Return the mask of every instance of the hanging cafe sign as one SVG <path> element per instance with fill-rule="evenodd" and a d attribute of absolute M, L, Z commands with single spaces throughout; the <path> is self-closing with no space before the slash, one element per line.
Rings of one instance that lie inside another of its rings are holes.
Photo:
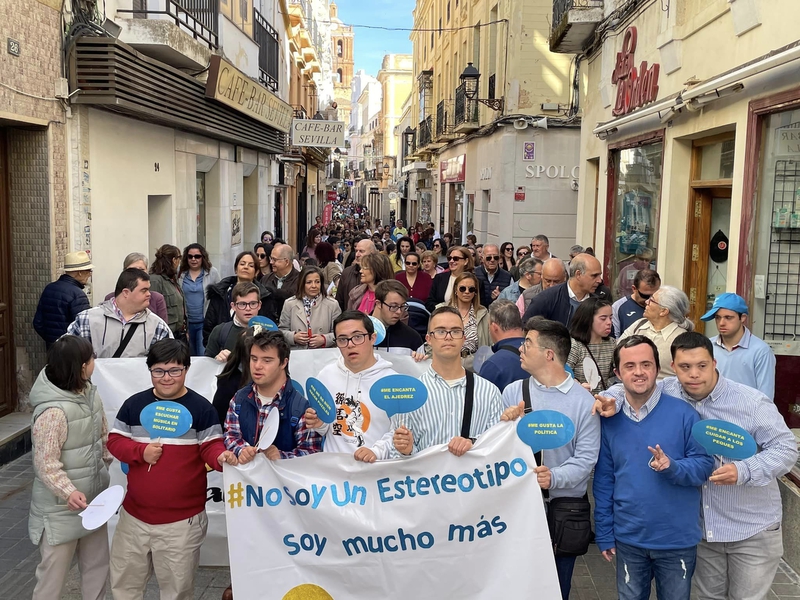
<path fill-rule="evenodd" d="M 637 43 L 637 28 L 633 26 L 628 28 L 623 39 L 622 51 L 617 53 L 615 67 L 612 76 L 612 83 L 617 86 L 616 100 L 611 113 L 615 116 L 621 116 L 656 100 L 658 93 L 658 80 L 660 65 L 656 63 L 649 67 L 647 61 L 642 61 L 638 69 L 634 64 L 634 54 Z"/>

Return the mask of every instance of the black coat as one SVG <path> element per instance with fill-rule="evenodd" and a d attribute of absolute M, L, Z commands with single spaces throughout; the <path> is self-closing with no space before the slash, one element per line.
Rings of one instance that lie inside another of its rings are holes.
<path fill-rule="evenodd" d="M 204 320 L 203 331 L 204 345 L 208 345 L 209 337 L 214 328 L 220 324 L 232 320 L 230 304 L 231 300 L 231 291 L 238 281 L 235 275 L 224 278 L 218 283 L 208 287 L 206 293 L 209 303 Z M 275 320 L 271 315 L 271 302 L 270 293 L 260 282 L 253 281 L 260 291 L 262 306 L 258 314 Z"/>
<path fill-rule="evenodd" d="M 68 274 L 64 274 L 58 280 L 47 285 L 41 295 L 33 322 L 34 329 L 44 340 L 48 347 L 60 337 L 65 334 L 68 327 L 80 312 L 91 308 L 87 295 L 83 291 L 84 285 Z"/>
<path fill-rule="evenodd" d="M 513 282 L 510 273 L 499 267 L 494 276 L 494 280 L 490 283 L 488 279 L 488 274 L 484 266 L 481 265 L 475 268 L 475 274 L 480 282 L 481 292 L 481 304 L 487 309 L 494 300 L 492 297 L 492 291 L 497 286 L 501 292 Z"/>
<path fill-rule="evenodd" d="M 523 317 L 523 323 L 533 316 L 542 316 L 550 320 L 558 321 L 568 327 L 571 319 L 571 307 L 567 288 L 568 282 L 553 286 L 537 294 L 531 301 Z M 606 286 L 602 285 L 590 296 L 603 298 L 611 301 L 611 292 Z"/>

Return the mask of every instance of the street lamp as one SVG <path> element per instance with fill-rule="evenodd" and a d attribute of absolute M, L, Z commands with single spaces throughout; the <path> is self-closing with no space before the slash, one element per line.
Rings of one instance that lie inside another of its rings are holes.
<path fill-rule="evenodd" d="M 504 101 L 502 97 L 498 99 L 483 99 L 477 98 L 478 94 L 480 73 L 470 61 L 460 76 L 460 80 L 464 86 L 464 91 L 465 97 L 469 100 L 473 100 L 483 104 L 495 111 L 503 111 Z"/>
<path fill-rule="evenodd" d="M 409 126 L 403 131 L 403 141 L 405 149 L 404 156 L 407 159 L 414 151 L 414 142 L 416 135 L 416 131 Z"/>
<path fill-rule="evenodd" d="M 384 176 L 388 178 L 390 171 L 390 166 L 388 162 L 384 162 L 383 167 L 383 172 Z"/>

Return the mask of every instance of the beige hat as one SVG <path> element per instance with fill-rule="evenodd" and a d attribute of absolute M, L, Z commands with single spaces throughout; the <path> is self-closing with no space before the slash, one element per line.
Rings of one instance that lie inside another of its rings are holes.
<path fill-rule="evenodd" d="M 65 258 L 64 272 L 92 270 L 94 267 L 87 252 L 83 251 L 76 252 L 68 253 Z"/>

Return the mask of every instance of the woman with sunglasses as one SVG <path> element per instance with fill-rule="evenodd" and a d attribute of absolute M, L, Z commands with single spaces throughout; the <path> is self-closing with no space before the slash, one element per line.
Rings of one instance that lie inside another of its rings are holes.
<path fill-rule="evenodd" d="M 431 250 L 436 254 L 437 258 L 437 263 L 441 265 L 446 269 L 448 264 L 447 255 L 448 248 L 446 242 L 441 238 L 435 239 L 432 243 Z"/>
<path fill-rule="evenodd" d="M 458 309 L 462 319 L 464 330 L 464 341 L 462 351 L 462 360 L 464 367 L 471 370 L 474 354 L 480 346 L 492 344 L 488 328 L 489 322 L 487 309 L 480 304 L 480 295 L 477 277 L 473 273 L 465 272 L 457 277 L 454 284 L 454 292 L 449 301 L 438 306 L 450 305 Z"/>
<path fill-rule="evenodd" d="M 414 242 L 409 236 L 403 236 L 398 239 L 395 250 L 390 256 L 390 261 L 391 259 L 393 269 L 395 273 L 402 271 L 405 267 L 404 262 L 406 255 L 414 249 Z"/>
<path fill-rule="evenodd" d="M 467 272 L 471 273 L 474 272 L 474 261 L 471 253 L 467 248 L 460 246 L 454 246 L 449 249 L 448 256 L 448 262 L 450 270 L 436 275 L 433 280 L 429 297 L 426 303 L 426 307 L 431 313 L 440 303 L 449 303 L 453 294 L 455 281 L 460 274 Z"/>
<path fill-rule="evenodd" d="M 612 334 L 612 305 L 608 300 L 590 297 L 579 304 L 570 323 L 571 349 L 567 362 L 572 369 L 576 380 L 593 394 L 598 394 L 607 389 L 616 382 L 613 367 L 613 357 L 616 341 Z M 589 384 L 584 367 L 586 359 L 590 360 L 599 375 L 599 379 L 594 387 Z"/>
<path fill-rule="evenodd" d="M 271 266 L 269 260 L 273 248 L 273 244 L 263 243 L 257 243 L 254 247 L 254 253 L 258 261 L 259 269 L 260 271 L 259 282 L 265 283 L 266 279 L 271 272 Z"/>
<path fill-rule="evenodd" d="M 504 242 L 500 247 L 500 267 L 510 273 L 512 269 L 516 264 L 514 257 L 514 247 L 512 242 Z"/>
<path fill-rule="evenodd" d="M 271 244 L 273 244 L 274 238 L 274 236 L 272 232 L 268 231 L 263 231 L 260 238 L 262 243 Z"/>
<path fill-rule="evenodd" d="M 516 263 L 509 271 L 511 275 L 513 280 L 517 281 L 520 279 L 519 264 L 522 260 L 531 254 L 531 248 L 528 246 L 520 246 L 516 251 Z"/>
<path fill-rule="evenodd" d="M 395 278 L 406 287 L 409 293 L 409 297 L 417 299 L 424 303 L 428 299 L 431 290 L 432 280 L 429 274 L 421 270 L 421 264 L 420 255 L 416 252 L 409 252 L 404 259 L 405 271 L 396 272 Z"/>
<path fill-rule="evenodd" d="M 337 301 L 327 295 L 323 282 L 324 276 L 320 268 L 308 265 L 302 271 L 298 279 L 298 284 L 295 296 L 285 302 L 280 318 L 279 328 L 290 347 L 315 349 L 334 346 L 333 322 L 342 312 Z"/>
<path fill-rule="evenodd" d="M 205 248 L 197 242 L 187 246 L 184 250 L 180 267 L 179 283 L 184 295 L 187 310 L 189 345 L 192 356 L 202 356 L 205 350 L 203 342 L 203 324 L 208 305 L 206 294 L 208 287 L 216 284 L 221 280 L 218 270 L 212 266 Z"/>

